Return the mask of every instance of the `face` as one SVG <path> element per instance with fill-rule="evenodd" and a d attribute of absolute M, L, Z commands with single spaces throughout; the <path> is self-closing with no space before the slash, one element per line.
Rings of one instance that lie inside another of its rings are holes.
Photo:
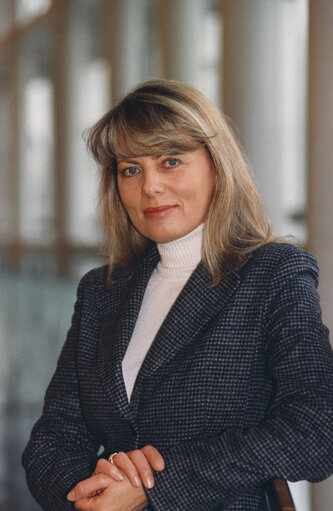
<path fill-rule="evenodd" d="M 126 210 L 133 225 L 144 236 L 158 243 L 166 243 L 179 238 L 189 233 L 204 221 L 210 205 L 214 189 L 215 176 L 213 164 L 205 148 L 201 147 L 193 151 L 172 155 L 165 155 L 157 158 L 150 156 L 143 156 L 125 159 L 117 158 L 117 178 L 119 194 L 123 205 Z"/>

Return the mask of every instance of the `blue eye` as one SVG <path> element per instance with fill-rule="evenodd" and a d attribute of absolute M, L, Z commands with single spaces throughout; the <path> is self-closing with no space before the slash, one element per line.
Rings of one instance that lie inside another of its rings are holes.
<path fill-rule="evenodd" d="M 122 171 L 122 174 L 127 177 L 135 176 L 138 170 L 136 167 L 128 167 Z"/>
<path fill-rule="evenodd" d="M 169 158 L 165 163 L 167 167 L 172 168 L 178 165 L 179 161 L 177 158 Z"/>

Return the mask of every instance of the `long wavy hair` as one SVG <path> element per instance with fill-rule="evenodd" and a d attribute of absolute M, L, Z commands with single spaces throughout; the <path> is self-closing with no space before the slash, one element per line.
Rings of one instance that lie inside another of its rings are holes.
<path fill-rule="evenodd" d="M 204 224 L 202 250 L 202 262 L 211 277 L 212 285 L 216 285 L 237 266 L 242 265 L 248 252 L 273 241 L 271 227 L 265 217 L 261 201 L 248 164 L 224 115 L 199 91 L 187 84 L 169 80 L 150 80 L 138 86 L 128 94 L 111 110 L 102 117 L 87 133 L 87 146 L 101 168 L 99 206 L 105 238 L 105 254 L 108 258 L 110 276 L 114 263 L 125 264 L 133 263 L 143 256 L 152 242 L 138 232 L 132 224 L 121 202 L 117 187 L 117 157 L 130 157 L 147 155 L 156 156 L 192 151 L 201 146 L 206 148 L 213 162 L 215 170 L 215 189 L 209 210 Z"/>

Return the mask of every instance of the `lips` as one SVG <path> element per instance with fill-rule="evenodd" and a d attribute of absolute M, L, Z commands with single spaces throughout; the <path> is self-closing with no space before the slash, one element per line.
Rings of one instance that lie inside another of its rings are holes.
<path fill-rule="evenodd" d="M 151 208 L 147 208 L 143 211 L 145 216 L 149 218 L 158 218 L 163 217 L 167 215 L 173 211 L 177 206 L 173 205 L 162 205 L 164 206 L 160 206 Z"/>

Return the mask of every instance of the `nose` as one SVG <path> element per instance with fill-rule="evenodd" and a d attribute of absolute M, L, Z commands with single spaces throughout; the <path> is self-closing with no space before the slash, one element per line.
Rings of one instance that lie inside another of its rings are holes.
<path fill-rule="evenodd" d="M 142 187 L 142 192 L 147 196 L 152 197 L 160 194 L 164 192 L 164 187 L 163 180 L 161 174 L 157 170 L 157 169 L 153 167 L 149 167 L 144 170 L 143 180 Z"/>

